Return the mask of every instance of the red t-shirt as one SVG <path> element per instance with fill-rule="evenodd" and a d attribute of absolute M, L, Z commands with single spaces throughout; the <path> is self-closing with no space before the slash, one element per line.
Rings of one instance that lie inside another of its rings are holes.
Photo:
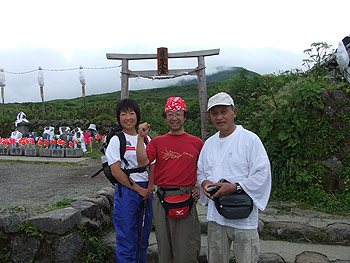
<path fill-rule="evenodd" d="M 146 148 L 147 155 L 150 162 L 156 159 L 154 174 L 154 184 L 160 186 L 187 186 L 196 184 L 197 176 L 197 163 L 200 152 L 204 142 L 198 137 L 185 133 L 178 135 L 173 135 L 168 133 L 164 135 L 156 137 L 150 141 Z"/>

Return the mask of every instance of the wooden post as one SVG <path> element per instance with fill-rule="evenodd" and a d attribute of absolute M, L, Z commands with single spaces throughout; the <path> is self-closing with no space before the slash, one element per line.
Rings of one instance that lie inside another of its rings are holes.
<path fill-rule="evenodd" d="M 45 118 L 45 110 L 44 95 L 43 86 L 40 86 L 40 93 L 42 100 L 42 110 L 43 118 Z"/>
<path fill-rule="evenodd" d="M 128 80 L 129 77 L 128 77 L 127 73 L 129 69 L 128 68 L 128 61 L 127 59 L 123 59 L 122 61 L 122 65 L 121 82 L 121 99 L 124 99 L 129 97 Z"/>
<path fill-rule="evenodd" d="M 4 87 L 1 87 L 2 101 L 2 111 L 4 117 Z"/>
<path fill-rule="evenodd" d="M 85 90 L 85 85 L 82 85 L 82 94 L 84 107 L 85 115 L 86 113 L 86 105 Z"/>
<path fill-rule="evenodd" d="M 204 56 L 199 56 L 198 59 L 198 68 L 201 68 L 200 69 L 197 73 L 198 78 L 198 82 L 199 102 L 200 109 L 201 123 L 201 132 L 202 140 L 204 141 L 206 137 L 207 125 L 206 119 L 207 119 L 206 109 L 207 107 L 207 88 L 206 84 L 205 67 L 205 63 Z"/>

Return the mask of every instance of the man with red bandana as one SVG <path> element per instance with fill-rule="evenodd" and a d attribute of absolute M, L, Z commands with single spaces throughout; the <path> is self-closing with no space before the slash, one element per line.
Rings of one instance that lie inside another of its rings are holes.
<path fill-rule="evenodd" d="M 188 117 L 189 113 L 186 109 L 186 103 L 181 97 L 170 97 L 167 101 L 163 115 L 170 130 L 168 133 L 157 137 L 151 140 L 146 149 L 143 146 L 143 139 L 150 129 L 149 123 L 143 123 L 139 125 L 138 133 L 137 158 L 139 165 L 146 166 L 155 160 L 154 179 L 154 183 L 157 187 L 158 191 L 166 196 L 171 196 L 188 193 L 192 192 L 193 198 L 198 199 L 199 195 L 198 189 L 193 189 L 196 184 L 197 164 L 199 154 L 203 145 L 203 141 L 199 138 L 189 134 L 184 131 L 184 124 Z M 153 202 L 153 208 L 154 218 L 158 248 L 158 262 L 175 263 L 187 263 L 198 262 L 198 258 L 200 250 L 200 225 L 196 208 L 193 204 L 188 217 L 181 219 L 172 219 L 167 217 L 164 208 L 163 208 L 157 195 L 155 195 Z"/>

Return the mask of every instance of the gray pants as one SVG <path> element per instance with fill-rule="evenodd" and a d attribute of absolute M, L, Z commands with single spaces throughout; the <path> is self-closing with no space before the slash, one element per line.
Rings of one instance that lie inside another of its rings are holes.
<path fill-rule="evenodd" d="M 157 195 L 155 193 L 153 201 L 153 209 L 156 235 L 158 247 L 158 263 L 189 263 L 198 262 L 198 258 L 200 250 L 200 225 L 195 203 L 192 207 L 189 216 L 183 219 L 167 219 L 170 233 L 170 237 L 168 237 L 168 233 L 164 208 L 162 206 Z M 167 196 L 171 196 L 185 193 L 188 189 L 192 189 L 194 187 L 180 187 L 181 190 L 167 192 Z M 170 252 L 169 239 L 171 240 L 172 253 Z M 173 253 L 174 258 L 170 257 Z"/>
<path fill-rule="evenodd" d="M 238 229 L 230 227 L 220 225 L 214 222 L 208 221 L 208 263 L 228 263 L 229 261 L 231 244 L 233 243 L 233 250 L 236 262 L 237 263 L 254 263 L 258 262 L 259 252 L 259 237 L 257 229 Z"/>

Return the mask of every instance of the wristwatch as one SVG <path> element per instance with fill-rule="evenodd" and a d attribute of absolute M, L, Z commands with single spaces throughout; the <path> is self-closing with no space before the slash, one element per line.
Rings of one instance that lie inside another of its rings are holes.
<path fill-rule="evenodd" d="M 236 185 L 236 191 L 237 193 L 241 193 L 243 189 L 242 188 L 239 183 L 235 183 Z"/>

